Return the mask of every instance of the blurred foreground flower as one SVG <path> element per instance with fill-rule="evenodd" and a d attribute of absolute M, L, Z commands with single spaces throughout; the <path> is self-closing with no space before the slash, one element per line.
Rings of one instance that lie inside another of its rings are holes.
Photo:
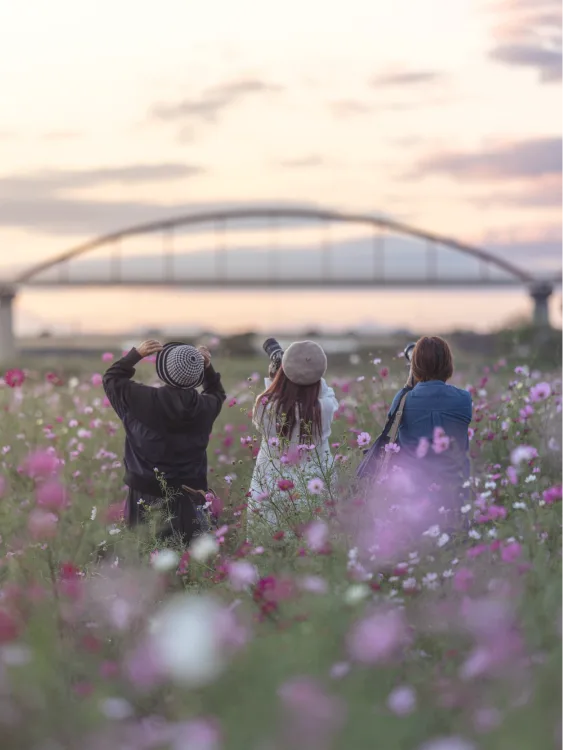
<path fill-rule="evenodd" d="M 179 560 L 179 555 L 176 551 L 169 549 L 163 549 L 161 550 L 157 550 L 151 553 L 150 561 L 153 569 L 159 572 L 166 572 L 174 569 L 177 567 Z"/>
<path fill-rule="evenodd" d="M 347 644 L 350 657 L 355 661 L 366 664 L 374 664 L 386 661 L 393 657 L 397 652 L 408 643 L 408 632 L 402 613 L 398 610 L 390 610 L 386 612 L 375 612 L 355 623 L 348 635 Z"/>
<path fill-rule="evenodd" d="M 284 731 L 288 743 L 291 748 L 313 750 L 323 750 L 331 745 L 331 737 L 342 725 L 346 717 L 346 708 L 342 699 L 329 695 L 320 684 L 311 678 L 305 676 L 292 679 L 283 684 L 278 691 L 279 696 L 288 718 L 284 725 Z"/>
<path fill-rule="evenodd" d="M 24 463 L 24 471 L 32 478 L 47 478 L 58 472 L 61 463 L 53 449 L 45 450 L 41 449 L 30 453 Z"/>
<path fill-rule="evenodd" d="M 192 542 L 189 549 L 190 554 L 190 558 L 198 562 L 203 563 L 216 554 L 219 550 L 219 545 L 215 537 L 208 534 L 204 534 L 195 538 Z"/>
<path fill-rule="evenodd" d="M 155 658 L 162 671 L 175 682 L 190 687 L 197 687 L 211 683 L 224 669 L 224 655 L 221 650 L 221 638 L 222 608 L 213 598 L 190 595 L 181 595 L 167 602 L 150 624 L 150 640 Z"/>
<path fill-rule="evenodd" d="M 22 385 L 25 380 L 25 375 L 23 371 L 19 368 L 15 368 L 7 371 L 4 376 L 4 380 L 7 385 L 12 388 L 18 387 Z"/>

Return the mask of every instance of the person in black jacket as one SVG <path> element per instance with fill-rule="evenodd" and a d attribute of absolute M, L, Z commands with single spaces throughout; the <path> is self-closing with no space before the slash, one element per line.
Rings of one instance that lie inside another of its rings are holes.
<path fill-rule="evenodd" d="M 125 511 L 125 519 L 128 526 L 133 527 L 146 520 L 147 509 L 151 507 L 161 508 L 167 518 L 165 526 L 160 532 L 162 537 L 179 536 L 186 545 L 201 528 L 199 510 L 204 503 L 207 489 L 207 448 L 213 423 L 219 414 L 226 396 L 220 377 L 211 364 L 211 355 L 205 347 L 197 348 L 177 342 L 164 345 L 154 340 L 147 340 L 110 366 L 103 377 L 103 386 L 108 399 L 123 424 L 125 431 L 125 482 L 129 489 Z M 134 382 L 135 365 L 145 357 L 157 353 L 156 366 L 157 374 L 164 383 L 163 387 L 153 387 Z M 166 483 L 167 492 L 163 492 L 162 480 Z M 197 389 L 201 384 L 203 388 L 201 394 Z"/>

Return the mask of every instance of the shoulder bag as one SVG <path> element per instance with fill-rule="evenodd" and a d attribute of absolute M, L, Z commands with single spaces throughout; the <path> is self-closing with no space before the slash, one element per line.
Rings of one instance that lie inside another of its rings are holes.
<path fill-rule="evenodd" d="M 386 424 L 382 432 L 371 447 L 365 451 L 365 455 L 357 470 L 356 475 L 357 479 L 361 480 L 366 479 L 375 479 L 380 475 L 385 473 L 391 456 L 391 452 L 386 450 L 386 446 L 396 442 L 398 433 L 402 419 L 405 401 L 408 394 L 412 389 L 412 385 L 406 385 L 401 391 L 397 405 L 393 411 L 389 416 Z"/>

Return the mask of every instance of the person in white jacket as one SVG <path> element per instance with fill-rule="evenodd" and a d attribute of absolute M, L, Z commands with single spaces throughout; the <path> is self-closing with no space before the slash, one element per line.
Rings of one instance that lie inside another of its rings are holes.
<path fill-rule="evenodd" d="M 313 497 L 330 488 L 334 477 L 333 459 L 329 443 L 332 422 L 339 405 L 333 389 L 328 386 L 323 377 L 327 367 L 327 358 L 322 348 L 312 340 L 292 343 L 284 353 L 280 365 L 273 362 L 270 367 L 270 377 L 265 379 L 266 390 L 256 400 L 253 412 L 253 423 L 261 438 L 261 446 L 257 458 L 250 489 L 247 519 L 249 528 L 261 521 L 278 528 L 287 528 L 303 519 L 309 502 L 314 508 L 319 504 Z"/>

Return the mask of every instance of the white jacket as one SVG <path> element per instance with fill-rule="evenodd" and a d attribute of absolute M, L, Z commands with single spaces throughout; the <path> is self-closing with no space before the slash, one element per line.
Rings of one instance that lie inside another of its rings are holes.
<path fill-rule="evenodd" d="M 303 451 L 306 459 L 296 466 L 285 465 L 281 460 L 283 454 L 295 452 L 300 443 L 300 426 L 297 418 L 290 440 L 281 440 L 282 446 L 278 448 L 278 436 L 276 430 L 276 417 L 271 412 L 271 404 L 255 407 L 253 417 L 254 426 L 262 437 L 261 444 L 253 474 L 250 490 L 249 512 L 248 516 L 250 521 L 253 508 L 260 506 L 264 515 L 270 516 L 271 523 L 275 522 L 270 513 L 265 513 L 268 495 L 279 495 L 278 482 L 280 478 L 291 479 L 298 490 L 304 482 L 316 477 L 322 478 L 327 472 L 332 470 L 333 459 L 331 453 L 329 441 L 333 417 L 338 408 L 338 403 L 333 389 L 322 378 L 319 396 L 321 411 L 321 436 L 315 440 L 314 450 Z M 265 387 L 268 388 L 272 381 L 265 377 Z"/>

